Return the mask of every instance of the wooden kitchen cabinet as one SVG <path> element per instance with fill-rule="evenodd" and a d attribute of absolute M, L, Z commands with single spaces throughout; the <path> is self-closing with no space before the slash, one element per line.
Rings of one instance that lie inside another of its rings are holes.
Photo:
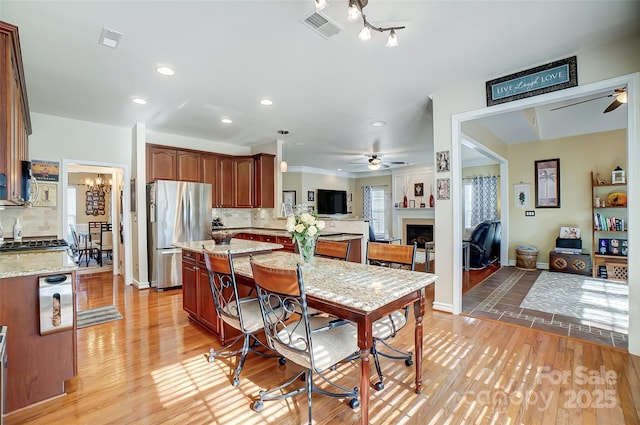
<path fill-rule="evenodd" d="M 251 156 L 235 156 L 183 149 L 179 149 L 160 145 L 146 144 L 146 174 L 147 182 L 152 182 L 158 180 L 172 180 L 208 183 L 212 185 L 212 208 L 252 208 L 256 207 L 273 208 L 275 204 L 275 155 L 262 153 Z"/>
<path fill-rule="evenodd" d="M 199 153 L 191 151 L 177 150 L 176 153 L 176 170 L 177 180 L 180 181 L 201 182 L 200 167 L 200 157 Z"/>
<path fill-rule="evenodd" d="M 22 204 L 28 195 L 23 193 L 22 182 L 22 161 L 28 161 L 28 137 L 31 133 L 31 126 L 28 101 L 18 32 L 18 27 L 0 21 L 0 200 L 10 204 Z"/>
<path fill-rule="evenodd" d="M 0 323 L 7 326 L 7 354 L 8 358 L 6 378 L 5 413 L 11 412 L 65 394 L 65 382 L 77 375 L 76 319 L 73 320 L 73 328 L 43 335 L 40 334 L 40 308 L 38 275 L 4 278 L 0 279 Z M 75 305 L 75 284 L 74 286 L 73 304 Z"/>
<path fill-rule="evenodd" d="M 255 187 L 254 204 L 255 207 L 270 208 L 274 208 L 275 204 L 275 155 L 261 153 L 254 156 Z"/>
<path fill-rule="evenodd" d="M 176 149 L 166 147 L 147 144 L 146 146 L 147 176 L 147 182 L 153 182 L 157 180 L 176 180 L 177 173 L 176 175 L 177 164 L 176 166 L 177 153 Z"/>
<path fill-rule="evenodd" d="M 198 288 L 197 281 L 199 276 L 198 275 L 196 253 L 192 251 L 183 250 L 182 255 L 182 273 L 183 309 L 186 311 L 192 316 L 197 319 L 198 313 L 197 297 Z"/>
<path fill-rule="evenodd" d="M 235 161 L 233 157 L 220 157 L 219 162 L 219 177 L 220 201 L 220 206 L 226 208 L 232 208 L 236 206 L 235 202 Z"/>
<path fill-rule="evenodd" d="M 215 154 L 203 154 L 200 158 L 200 181 L 204 183 L 208 183 L 212 185 L 212 208 L 217 208 L 221 207 L 220 172 L 220 157 Z"/>
<path fill-rule="evenodd" d="M 244 208 L 250 208 L 255 206 L 254 201 L 254 187 L 255 183 L 254 172 L 254 161 L 253 157 L 234 157 L 235 165 L 234 167 L 235 179 L 235 207 Z"/>

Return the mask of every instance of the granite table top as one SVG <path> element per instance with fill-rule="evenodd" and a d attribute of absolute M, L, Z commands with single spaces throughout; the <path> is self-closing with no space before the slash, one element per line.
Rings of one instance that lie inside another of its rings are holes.
<path fill-rule="evenodd" d="M 202 252 L 203 248 L 212 252 L 224 252 L 231 251 L 232 254 L 243 254 L 268 251 L 276 250 L 284 248 L 282 244 L 263 242 L 232 238 L 229 244 L 216 244 L 216 242 L 212 240 L 185 242 L 179 242 L 172 244 L 175 246 L 182 249 L 198 252 Z"/>
<path fill-rule="evenodd" d="M 415 291 L 426 287 L 434 283 L 438 276 L 430 273 L 411 271 L 315 257 L 312 262 L 302 267 L 302 274 L 306 293 L 310 296 L 366 312 L 373 311 L 391 302 Z M 252 256 L 255 262 L 278 268 L 295 268 L 300 260 L 300 255 L 281 251 L 269 253 L 257 254 Z M 237 275 L 252 278 L 252 272 L 250 264 L 250 257 L 240 257 L 234 260 L 234 270 Z"/>
<path fill-rule="evenodd" d="M 282 229 L 253 228 L 230 228 L 228 229 L 222 229 L 239 233 L 248 233 L 260 235 L 276 236 L 290 238 L 292 233 Z M 364 237 L 360 234 L 326 232 L 326 228 L 319 234 L 319 238 L 324 240 L 339 241 L 351 240 Z"/>
<path fill-rule="evenodd" d="M 10 253 L 4 253 L 0 254 L 0 278 L 5 278 L 34 275 L 39 275 L 61 273 L 69 273 L 79 268 L 67 251 L 28 251 L 30 252 Z"/>

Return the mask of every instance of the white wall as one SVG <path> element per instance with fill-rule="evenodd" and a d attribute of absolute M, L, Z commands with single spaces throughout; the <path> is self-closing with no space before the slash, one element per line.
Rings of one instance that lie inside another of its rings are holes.
<path fill-rule="evenodd" d="M 486 104 L 485 89 L 485 82 L 497 76 L 488 76 L 484 79 L 441 90 L 433 94 L 434 114 L 434 152 L 448 150 L 452 152 L 452 169 L 450 173 L 443 173 L 443 177 L 457 176 L 460 181 L 460 163 L 457 140 L 452 141 L 452 116 L 464 112 L 484 109 Z M 451 310 L 454 298 L 453 285 L 455 273 L 459 273 L 460 254 L 454 255 L 453 248 L 453 240 L 461 238 L 459 226 L 454 226 L 454 221 L 459 219 L 462 206 L 454 203 L 462 197 L 458 196 L 449 200 L 436 201 L 436 222 L 435 237 L 437 246 L 436 257 L 439 278 L 436 283 L 434 307 L 446 310 Z M 640 35 L 635 38 L 609 45 L 584 51 L 567 52 L 566 57 L 577 53 L 578 63 L 578 78 L 581 85 L 640 71 L 640 58 L 637 48 L 640 43 Z M 635 354 L 640 354 L 640 309 L 640 288 L 630 288 L 630 305 L 629 350 Z M 630 282 L 637 281 L 633 278 L 640 270 L 640 257 L 629 257 L 630 271 Z M 630 174 L 634 174 L 633 167 L 640 163 L 640 156 L 636 150 L 629 153 Z M 632 230 L 630 222 L 630 247 L 640 247 L 640 239 Z M 505 69 L 503 75 L 507 75 L 521 70 Z M 560 58 L 548 58 L 544 63 L 553 61 Z M 453 184 L 452 192 L 461 190 Z M 628 204 L 632 209 L 632 198 Z M 540 64 L 532 62 L 531 67 Z"/>

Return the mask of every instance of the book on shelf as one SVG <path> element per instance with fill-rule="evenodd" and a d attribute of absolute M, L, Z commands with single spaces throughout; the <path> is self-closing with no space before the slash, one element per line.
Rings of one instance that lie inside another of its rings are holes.
<path fill-rule="evenodd" d="M 610 217 L 606 217 L 598 213 L 594 213 L 594 230 L 603 231 L 626 231 L 624 219 L 620 218 Z"/>

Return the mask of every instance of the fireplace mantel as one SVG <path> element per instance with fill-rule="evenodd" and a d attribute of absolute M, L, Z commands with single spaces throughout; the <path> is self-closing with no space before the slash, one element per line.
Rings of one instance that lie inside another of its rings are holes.
<path fill-rule="evenodd" d="M 398 208 L 393 210 L 393 236 L 395 237 L 402 238 L 402 244 L 406 244 L 406 236 L 404 228 L 406 223 L 415 224 L 434 224 L 435 218 L 435 208 Z"/>

